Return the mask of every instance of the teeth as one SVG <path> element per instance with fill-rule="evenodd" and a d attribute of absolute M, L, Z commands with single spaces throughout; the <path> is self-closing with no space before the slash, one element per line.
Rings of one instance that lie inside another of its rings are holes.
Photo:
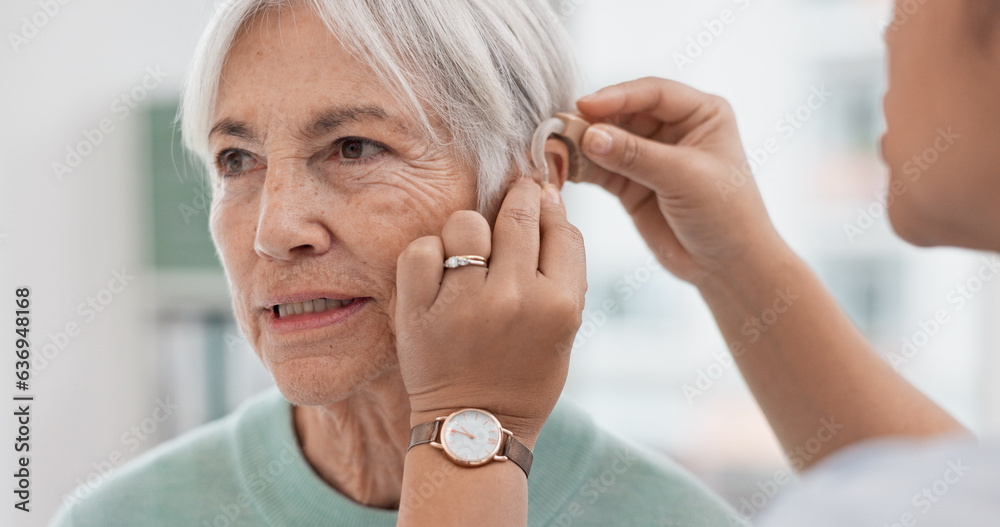
<path fill-rule="evenodd" d="M 322 313 L 329 309 L 341 308 L 352 303 L 354 299 L 347 300 L 329 299 L 320 298 L 309 301 L 298 303 L 279 304 L 277 307 L 278 311 L 278 317 L 283 318 L 290 315 L 297 315 L 307 313 Z"/>

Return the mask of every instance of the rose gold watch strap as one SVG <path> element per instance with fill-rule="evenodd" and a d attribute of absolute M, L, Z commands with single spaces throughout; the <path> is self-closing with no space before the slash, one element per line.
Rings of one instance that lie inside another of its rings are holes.
<path fill-rule="evenodd" d="M 409 443 L 407 451 L 414 446 L 432 442 L 437 438 L 439 425 L 441 421 L 436 420 L 430 422 L 424 423 L 416 426 L 411 429 Z"/>
<path fill-rule="evenodd" d="M 508 435 L 504 450 L 502 454 L 519 466 L 524 472 L 526 477 L 528 477 L 533 461 L 533 453 L 526 446 L 511 435 Z"/>

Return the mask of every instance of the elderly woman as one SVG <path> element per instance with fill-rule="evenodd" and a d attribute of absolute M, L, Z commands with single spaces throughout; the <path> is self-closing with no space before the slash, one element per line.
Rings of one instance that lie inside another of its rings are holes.
<path fill-rule="evenodd" d="M 55 525 L 192 525 L 395 525 L 411 432 L 441 416 L 451 399 L 475 405 L 474 393 L 454 394 L 400 368 L 397 306 L 414 300 L 397 293 L 397 261 L 409 245 L 411 258 L 435 258 L 441 302 L 484 291 L 461 281 L 489 279 L 497 284 L 478 304 L 487 313 L 509 313 L 508 332 L 479 334 L 473 317 L 454 327 L 435 325 L 433 310 L 415 318 L 436 330 L 439 347 L 480 346 L 501 361 L 504 349 L 567 349 L 579 324 L 585 280 L 582 247 L 557 211 L 558 194 L 519 177 L 532 172 L 527 153 L 533 128 L 558 111 L 571 108 L 575 73 L 566 35 L 543 0 L 292 1 L 240 0 L 226 2 L 211 22 L 199 46 L 183 99 L 183 129 L 188 146 L 210 165 L 214 190 L 210 228 L 229 280 L 236 319 L 278 387 L 244 404 L 232 415 L 158 447 L 116 473 L 86 499 L 60 510 Z M 505 430 L 502 438 L 512 463 L 496 463 L 522 479 L 499 490 L 525 491 L 531 502 L 529 525 L 731 525 L 736 515 L 674 464 L 650 456 L 596 428 L 584 413 L 560 403 L 544 426 L 518 418 L 526 413 L 515 404 L 490 408 Z M 554 182 L 564 182 L 570 162 L 566 145 L 552 138 L 545 144 Z M 409 507 L 437 492 L 452 471 L 432 472 Z M 469 268 L 442 270 L 443 256 L 480 256 L 460 262 Z M 425 456 L 436 451 L 422 445 L 411 450 Z M 497 380 L 481 369 L 483 385 Z"/>

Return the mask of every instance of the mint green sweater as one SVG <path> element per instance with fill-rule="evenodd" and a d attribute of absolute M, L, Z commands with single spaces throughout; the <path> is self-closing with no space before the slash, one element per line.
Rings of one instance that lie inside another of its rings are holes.
<path fill-rule="evenodd" d="M 250 399 L 230 415 L 163 444 L 122 467 L 81 499 L 71 498 L 59 509 L 51 525 L 58 527 L 169 526 L 208 527 L 263 526 L 395 526 L 396 511 L 363 506 L 338 493 L 315 474 L 299 449 L 293 429 L 291 406 L 275 388 Z M 535 460 L 529 480 L 529 526 L 718 526 L 743 525 L 736 514 L 680 467 L 658 456 L 651 455 L 596 428 L 583 412 L 560 402 L 536 443 Z"/>

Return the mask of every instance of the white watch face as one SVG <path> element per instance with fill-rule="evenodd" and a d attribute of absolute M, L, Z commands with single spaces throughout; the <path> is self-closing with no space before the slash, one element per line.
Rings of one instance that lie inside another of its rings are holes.
<path fill-rule="evenodd" d="M 491 415 L 479 410 L 467 409 L 452 414 L 445 422 L 441 430 L 441 442 L 446 450 L 456 461 L 470 465 L 476 465 L 483 464 L 491 460 L 498 453 L 502 434 L 500 423 Z"/>

